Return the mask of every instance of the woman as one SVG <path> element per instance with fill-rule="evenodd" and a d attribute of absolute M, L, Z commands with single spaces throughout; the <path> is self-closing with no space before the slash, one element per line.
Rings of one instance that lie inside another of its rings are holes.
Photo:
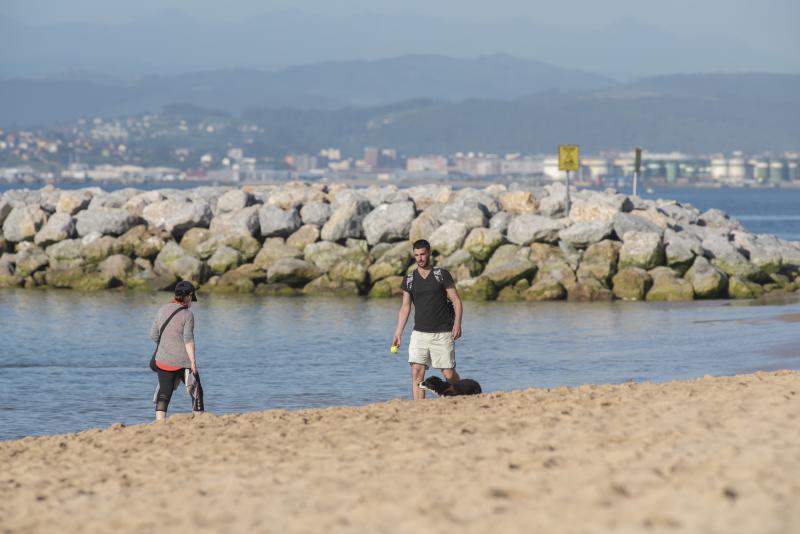
<path fill-rule="evenodd" d="M 158 386 L 155 398 L 156 421 L 165 420 L 167 410 L 173 391 L 180 381 L 186 383 L 193 400 L 193 412 L 203 412 L 202 389 L 199 382 L 194 339 L 194 317 L 189 308 L 192 302 L 197 301 L 194 285 L 187 281 L 180 281 L 175 285 L 173 301 L 160 308 L 151 327 L 150 336 L 158 345 L 155 357 L 155 365 L 158 376 Z"/>

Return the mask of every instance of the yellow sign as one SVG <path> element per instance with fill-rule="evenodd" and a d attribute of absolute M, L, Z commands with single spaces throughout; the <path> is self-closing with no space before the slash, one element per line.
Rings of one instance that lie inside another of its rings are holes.
<path fill-rule="evenodd" d="M 578 171 L 580 166 L 579 147 L 578 145 L 559 145 L 559 170 L 566 171 Z"/>

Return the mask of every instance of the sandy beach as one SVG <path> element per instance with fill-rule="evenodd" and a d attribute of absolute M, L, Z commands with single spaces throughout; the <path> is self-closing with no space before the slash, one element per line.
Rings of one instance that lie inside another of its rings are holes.
<path fill-rule="evenodd" d="M 0 442 L 0 530 L 4 533 L 41 532 L 161 532 L 174 527 L 199 532 L 655 532 L 800 533 L 800 372 L 781 371 L 657 384 L 588 385 L 575 388 L 536 389 L 416 402 L 397 400 L 367 406 L 298 411 L 273 411 L 224 416 L 174 416 L 165 424 L 121 426 L 72 434 Z"/>

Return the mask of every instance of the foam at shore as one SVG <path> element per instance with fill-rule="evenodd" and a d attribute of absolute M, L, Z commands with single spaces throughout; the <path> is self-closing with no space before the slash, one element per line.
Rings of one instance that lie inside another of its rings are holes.
<path fill-rule="evenodd" d="M 174 416 L 166 422 L 0 442 L 0 522 L 3 532 L 153 532 L 176 528 L 220 532 L 513 532 L 800 532 L 800 372 L 781 371 L 653 384 L 588 385 L 575 388 L 536 389 L 418 402 L 396 400 L 375 405 L 289 412 L 281 410 L 225 416 Z"/>

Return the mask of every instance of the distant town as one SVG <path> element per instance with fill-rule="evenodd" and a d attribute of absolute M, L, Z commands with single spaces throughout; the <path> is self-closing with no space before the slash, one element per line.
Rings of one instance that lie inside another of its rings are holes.
<path fill-rule="evenodd" d="M 554 139 L 553 153 L 547 154 L 459 152 L 449 154 L 404 154 L 392 147 L 365 147 L 357 154 L 335 146 L 316 150 L 282 152 L 280 147 L 266 146 L 258 137 L 262 126 L 234 121 L 226 117 L 188 119 L 155 114 L 113 120 L 94 118 L 46 129 L 0 129 L 0 182 L 19 184 L 80 183 L 90 185 L 102 183 L 135 184 L 169 182 L 206 182 L 215 184 L 289 181 L 293 180 L 368 183 L 404 183 L 426 181 L 518 181 L 541 184 L 564 180 L 566 174 L 558 166 L 557 143 L 578 144 L 580 139 Z M 748 154 L 743 152 L 716 154 L 654 153 L 644 147 L 640 179 L 642 184 L 665 186 L 800 186 L 800 151 L 777 153 Z M 580 169 L 572 178 L 578 184 L 621 187 L 630 184 L 634 169 L 634 150 L 628 149 L 581 155 Z"/>

